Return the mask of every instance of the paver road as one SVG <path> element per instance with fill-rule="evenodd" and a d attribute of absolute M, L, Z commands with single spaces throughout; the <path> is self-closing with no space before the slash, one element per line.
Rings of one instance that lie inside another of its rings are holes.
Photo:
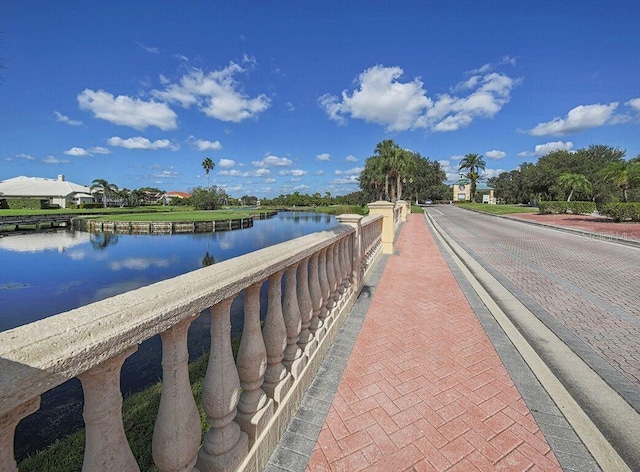
<path fill-rule="evenodd" d="M 640 411 L 640 249 L 536 226 L 521 222 L 476 213 L 449 206 L 435 206 L 425 211 L 457 242 L 500 281 L 637 410 Z"/>

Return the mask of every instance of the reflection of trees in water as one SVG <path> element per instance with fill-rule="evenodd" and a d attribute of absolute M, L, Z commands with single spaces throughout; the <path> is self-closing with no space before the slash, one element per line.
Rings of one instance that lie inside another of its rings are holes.
<path fill-rule="evenodd" d="M 92 246 L 96 249 L 100 249 L 100 250 L 104 249 L 109 246 L 117 244 L 118 240 L 118 234 L 103 232 L 96 234 L 92 237 L 90 241 Z"/>
<path fill-rule="evenodd" d="M 208 250 L 202 260 L 202 264 L 204 268 L 205 267 L 212 265 L 216 262 L 214 257 L 210 255 L 209 251 Z"/>

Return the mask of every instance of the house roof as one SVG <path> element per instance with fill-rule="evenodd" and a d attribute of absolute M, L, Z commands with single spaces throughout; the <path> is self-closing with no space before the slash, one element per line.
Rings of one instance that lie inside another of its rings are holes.
<path fill-rule="evenodd" d="M 495 188 L 484 183 L 482 182 L 477 182 L 476 185 L 476 190 L 479 191 L 488 190 L 492 190 Z M 452 186 L 459 185 L 468 185 L 471 183 L 470 179 L 465 178 L 461 178 L 453 183 Z"/>
<path fill-rule="evenodd" d="M 66 181 L 62 175 L 55 179 L 21 176 L 9 179 L 0 182 L 0 194 L 4 197 L 65 197 L 74 194 L 82 193 L 91 195 L 91 188 Z"/>
<path fill-rule="evenodd" d="M 186 192 L 176 191 L 171 191 L 164 194 L 165 197 L 170 197 L 189 198 L 190 196 L 190 194 Z"/>

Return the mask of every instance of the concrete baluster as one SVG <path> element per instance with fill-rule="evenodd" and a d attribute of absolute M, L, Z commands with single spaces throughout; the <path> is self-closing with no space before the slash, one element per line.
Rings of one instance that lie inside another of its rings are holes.
<path fill-rule="evenodd" d="M 81 382 L 84 394 L 84 407 L 83 414 L 86 430 L 83 472 L 118 471 L 128 472 L 139 471 L 138 465 L 128 444 L 122 421 L 122 397 L 120 389 L 120 372 L 125 359 L 137 350 L 136 345 L 94 367 L 78 376 Z"/>
<path fill-rule="evenodd" d="M 311 282 L 309 276 L 310 256 L 302 261 L 298 267 L 296 288 L 298 301 L 301 317 L 301 329 L 298 341 L 298 344 L 305 354 L 308 359 L 314 350 L 316 344 L 311 329 L 310 330 L 314 311 L 310 291 Z"/>
<path fill-rule="evenodd" d="M 287 344 L 287 332 L 283 317 L 282 308 L 281 283 L 283 271 L 280 271 L 269 277 L 268 298 L 268 307 L 263 329 L 263 333 L 267 354 L 267 366 L 262 388 L 275 402 L 277 408 L 291 386 L 292 381 L 291 376 L 282 363 L 285 348 Z"/>
<path fill-rule="evenodd" d="M 210 428 L 205 436 L 203 445 L 198 454 L 197 467 L 200 472 L 210 472 L 235 471 L 248 452 L 248 437 L 234 420 L 240 393 L 240 386 L 238 374 L 235 365 L 231 345 L 231 333 L 230 310 L 233 296 L 211 307 L 211 346 L 207 369 L 205 376 L 202 395 L 202 402 Z"/>
<path fill-rule="evenodd" d="M 32 414 L 40 408 L 40 395 L 23 403 L 2 415 L 0 419 L 0 468 L 9 472 L 18 472 L 17 464 L 14 455 L 14 447 L 15 429 L 20 421 L 24 418 Z"/>
<path fill-rule="evenodd" d="M 189 357 L 187 345 L 188 330 L 194 316 L 161 333 L 162 347 L 162 361 L 163 375 L 162 390 L 158 414 L 156 418 L 152 441 L 153 461 L 161 472 L 175 472 L 187 470 L 191 470 L 195 465 L 202 435 L 202 431 L 199 414 L 190 385 L 188 366 Z"/>
<path fill-rule="evenodd" d="M 371 231 L 365 231 L 361 224 L 362 216 L 354 214 L 344 214 L 337 217 L 340 224 L 345 224 L 351 226 L 355 229 L 355 233 L 351 235 L 347 244 L 346 260 L 347 268 L 347 281 L 348 287 L 356 292 L 360 290 L 363 278 L 364 270 L 363 260 L 365 259 L 364 252 L 370 243 L 371 239 Z"/>
<path fill-rule="evenodd" d="M 329 321 L 327 318 L 329 314 L 328 306 L 331 301 L 332 303 L 331 295 L 331 291 L 328 278 L 327 263 L 327 257 L 328 247 L 321 250 L 318 260 L 318 266 L 319 280 L 322 296 L 322 306 L 319 313 L 319 317 L 322 322 L 322 334 L 319 335 L 321 338 L 326 330 L 327 330 Z"/>
<path fill-rule="evenodd" d="M 298 378 L 303 369 L 306 364 L 306 360 L 298 344 L 301 330 L 301 316 L 297 293 L 297 274 L 299 263 L 291 265 L 287 270 L 285 277 L 285 288 L 283 306 L 283 315 L 287 332 L 287 343 L 283 363 L 294 379 Z"/>
<path fill-rule="evenodd" d="M 320 340 L 318 339 L 322 332 L 323 322 L 320 316 L 324 305 L 323 292 L 320 282 L 319 265 L 320 252 L 316 252 L 311 257 L 309 263 L 309 286 L 313 312 L 309 328 L 310 331 L 314 337 L 316 343 Z"/>
<path fill-rule="evenodd" d="M 249 447 L 253 445 L 258 436 L 272 417 L 274 408 L 273 400 L 269 398 L 261 387 L 263 382 L 267 363 L 267 353 L 261 330 L 260 315 L 260 291 L 262 282 L 247 287 L 244 291 L 244 326 L 237 359 L 237 366 L 242 392 L 240 397 L 236 419 L 242 430 L 248 435 Z"/>
<path fill-rule="evenodd" d="M 327 305 L 327 309 L 328 313 L 326 321 L 328 327 L 332 322 L 336 304 L 336 296 L 337 286 L 335 268 L 335 249 L 336 243 L 332 243 L 327 249 L 325 255 L 327 280 L 328 278 L 329 295 Z"/>

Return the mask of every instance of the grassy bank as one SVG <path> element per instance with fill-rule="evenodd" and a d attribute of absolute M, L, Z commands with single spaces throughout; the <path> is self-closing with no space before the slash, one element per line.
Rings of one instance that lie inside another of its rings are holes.
<path fill-rule="evenodd" d="M 219 210 L 205 211 L 189 211 L 179 210 L 179 211 L 125 214 L 115 214 L 103 215 L 96 217 L 89 217 L 97 221 L 138 221 L 142 222 L 155 221 L 167 222 L 170 221 L 216 221 L 223 220 L 247 218 L 253 214 L 265 212 L 256 210 L 248 211 Z"/>
<path fill-rule="evenodd" d="M 519 213 L 538 213 L 538 207 L 528 207 L 516 205 L 492 205 L 480 203 L 458 203 L 457 206 L 464 209 L 499 215 Z"/>

